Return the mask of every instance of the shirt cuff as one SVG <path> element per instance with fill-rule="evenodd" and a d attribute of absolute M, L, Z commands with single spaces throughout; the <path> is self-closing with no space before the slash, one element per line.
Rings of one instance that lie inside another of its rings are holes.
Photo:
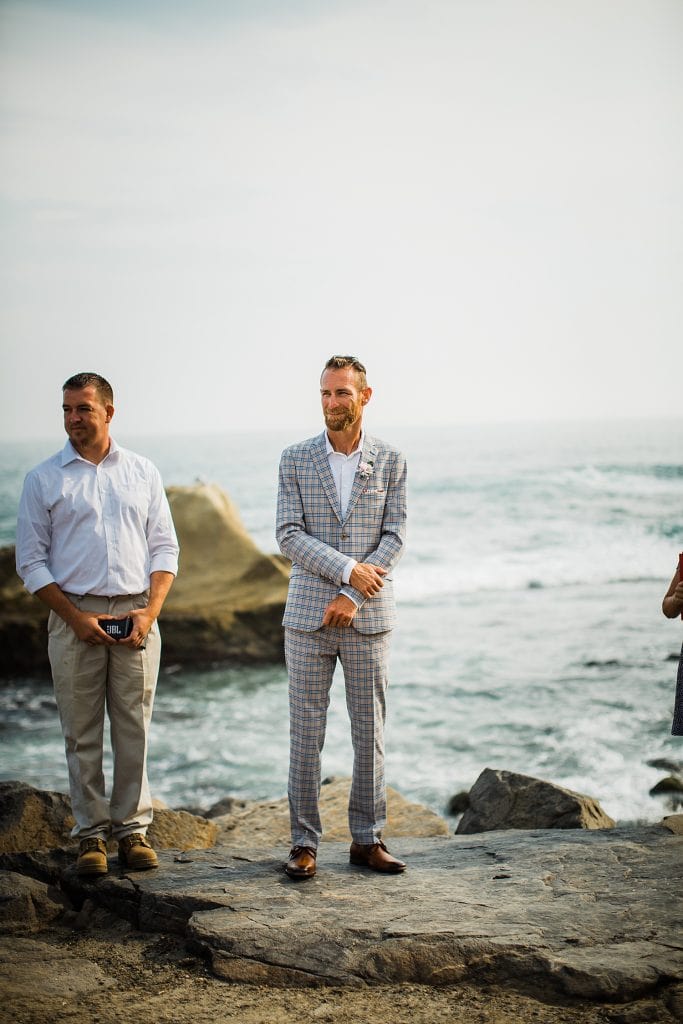
<path fill-rule="evenodd" d="M 362 595 L 352 587 L 348 586 L 349 587 L 342 587 L 340 593 L 344 595 L 356 605 L 356 608 L 360 608 L 362 604 Z"/>
<path fill-rule="evenodd" d="M 358 563 L 357 564 L 357 560 L 350 558 L 343 570 L 342 577 L 342 583 L 349 584 L 350 580 L 351 573 Z"/>
<path fill-rule="evenodd" d="M 160 553 L 153 556 L 150 563 L 149 572 L 162 571 L 171 573 L 176 577 L 178 573 L 178 558 L 170 554 L 164 554 Z"/>
<path fill-rule="evenodd" d="M 47 568 L 43 566 L 29 571 L 24 579 L 24 586 L 29 593 L 34 594 L 39 590 L 46 586 L 56 582 L 54 578 Z"/>

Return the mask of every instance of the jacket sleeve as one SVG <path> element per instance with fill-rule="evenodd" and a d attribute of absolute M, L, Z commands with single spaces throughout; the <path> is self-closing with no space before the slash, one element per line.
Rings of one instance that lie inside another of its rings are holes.
<path fill-rule="evenodd" d="M 276 525 L 276 537 L 279 548 L 283 555 L 313 574 L 341 586 L 343 571 L 349 560 L 347 556 L 306 532 L 305 513 L 294 457 L 290 451 L 286 450 L 281 457 L 279 471 Z"/>

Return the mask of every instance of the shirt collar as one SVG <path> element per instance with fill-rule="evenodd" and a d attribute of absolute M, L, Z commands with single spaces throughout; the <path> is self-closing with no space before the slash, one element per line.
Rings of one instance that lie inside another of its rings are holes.
<path fill-rule="evenodd" d="M 362 428 L 358 445 L 349 455 L 344 457 L 350 458 L 361 452 L 362 452 L 365 436 L 365 432 Z M 327 431 L 324 432 L 325 439 L 326 451 L 328 455 L 333 454 L 340 455 L 344 453 L 336 452 L 331 443 L 328 436 Z"/>
<path fill-rule="evenodd" d="M 74 448 L 70 440 L 67 440 L 61 454 L 61 466 L 63 467 L 75 461 L 86 461 Z M 120 450 L 114 439 L 110 436 L 110 448 L 105 460 Z"/>

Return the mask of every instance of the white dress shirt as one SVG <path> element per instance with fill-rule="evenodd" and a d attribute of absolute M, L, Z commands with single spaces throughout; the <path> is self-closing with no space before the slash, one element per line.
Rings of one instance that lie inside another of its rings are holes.
<path fill-rule="evenodd" d="M 359 443 L 355 450 L 348 455 L 342 452 L 337 452 L 333 447 L 327 434 L 325 436 L 328 459 L 336 491 L 339 498 L 342 517 L 345 515 L 361 456 L 364 437 L 364 432 L 361 432 Z M 345 584 L 349 584 L 351 572 L 357 564 L 356 559 L 350 558 L 343 572 L 342 579 Z"/>
<path fill-rule="evenodd" d="M 17 571 L 30 593 L 54 582 L 65 592 L 78 595 L 91 594 L 110 597 L 139 594 L 148 589 L 152 571 L 177 573 L 179 548 L 168 503 L 159 472 L 149 460 L 119 446 L 111 438 L 110 451 L 98 465 L 83 459 L 68 441 L 62 450 L 33 469 L 26 476 L 18 514 L 16 548 Z"/>

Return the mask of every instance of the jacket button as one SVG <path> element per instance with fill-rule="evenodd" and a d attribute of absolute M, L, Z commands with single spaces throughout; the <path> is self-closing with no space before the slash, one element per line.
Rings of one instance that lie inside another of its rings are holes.
<path fill-rule="evenodd" d="M 348 534 L 346 533 L 342 533 L 341 535 L 341 539 L 348 539 Z"/>

